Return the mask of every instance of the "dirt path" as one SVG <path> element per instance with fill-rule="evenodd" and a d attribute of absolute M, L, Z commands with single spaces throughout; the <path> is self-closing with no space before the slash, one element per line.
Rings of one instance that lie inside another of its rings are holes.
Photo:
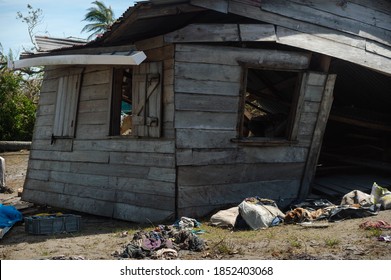
<path fill-rule="evenodd" d="M 373 221 L 382 220 L 391 223 L 391 210 L 382 211 L 376 216 L 368 218 L 352 219 L 329 224 L 327 228 L 307 228 L 297 225 L 281 225 L 264 230 L 254 231 L 233 231 L 207 226 L 208 219 L 201 220 L 202 224 L 201 228 L 207 232 L 200 236 L 207 244 L 207 249 L 201 252 L 192 252 L 184 250 L 179 252 L 179 259 L 354 259 L 391 259 L 391 242 L 383 242 L 378 240 L 378 236 L 385 234 L 391 235 L 391 230 L 363 230 L 358 226 L 365 221 Z M 44 236 L 26 234 L 23 222 L 16 225 L 0 240 L 0 259 L 9 259 L 13 260 L 22 259 L 88 259 L 92 260 L 105 259 L 117 259 L 112 253 L 123 251 L 124 247 L 131 241 L 134 233 L 140 230 L 148 231 L 154 229 L 149 225 L 145 226 L 123 221 L 82 214 L 82 224 L 80 232 L 72 234 L 64 234 Z M 1 202 L 15 196 L 18 188 L 22 187 L 27 166 L 28 152 L 0 154 L 6 161 L 7 186 L 13 190 L 13 194 L 0 194 Z"/>

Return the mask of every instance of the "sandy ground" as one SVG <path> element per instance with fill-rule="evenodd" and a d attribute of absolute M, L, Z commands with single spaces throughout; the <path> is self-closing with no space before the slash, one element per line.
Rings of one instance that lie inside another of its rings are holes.
<path fill-rule="evenodd" d="M 183 259 L 325 259 L 386 259 L 391 260 L 391 242 L 378 241 L 378 235 L 391 235 L 391 230 L 363 230 L 358 226 L 365 221 L 376 221 L 381 220 L 391 223 L 391 210 L 382 211 L 376 216 L 366 218 L 352 219 L 328 224 L 328 228 L 307 228 L 297 225 L 281 225 L 263 230 L 255 231 L 234 231 L 207 226 L 208 218 L 201 219 L 202 224 L 201 229 L 207 231 L 201 237 L 207 243 L 207 249 L 201 252 L 180 251 L 178 258 Z M 24 223 L 17 223 L 0 241 L 0 259 L 16 260 L 21 259 L 27 260 L 38 259 L 79 259 L 100 260 L 118 259 L 114 253 L 123 251 L 124 247 L 131 241 L 134 232 L 141 229 L 148 230 L 150 226 L 146 227 L 129 222 L 76 213 L 82 215 L 81 232 L 52 235 L 32 235 L 25 232 Z M 17 196 L 17 189 L 22 187 L 27 168 L 28 154 L 27 150 L 22 152 L 6 153 L 0 154 L 6 161 L 6 174 L 7 186 L 14 192 L 6 194 L 0 194 L 1 203 L 11 200 Z M 37 209 L 37 206 L 22 211 Z M 45 211 L 54 209 L 44 209 Z"/>

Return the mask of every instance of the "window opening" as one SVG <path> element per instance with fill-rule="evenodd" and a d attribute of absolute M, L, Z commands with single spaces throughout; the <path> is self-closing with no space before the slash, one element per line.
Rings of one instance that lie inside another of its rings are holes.
<path fill-rule="evenodd" d="M 111 135 L 132 135 L 132 107 L 132 70 L 129 68 L 123 69 L 114 69 L 113 85 L 112 106 L 111 129 Z"/>
<path fill-rule="evenodd" d="M 295 107 L 297 101 L 299 72 L 267 70 L 254 68 L 246 68 L 245 83 L 244 102 L 241 128 L 240 133 L 242 138 L 249 138 L 253 137 L 273 139 L 274 138 L 290 140 L 293 115 Z"/>

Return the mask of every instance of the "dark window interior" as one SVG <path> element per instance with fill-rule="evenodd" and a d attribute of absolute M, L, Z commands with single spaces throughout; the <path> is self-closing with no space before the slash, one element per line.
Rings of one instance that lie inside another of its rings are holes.
<path fill-rule="evenodd" d="M 298 72 L 278 71 L 267 70 L 252 68 L 247 68 L 246 89 L 244 99 L 243 125 L 241 131 L 241 137 L 249 138 L 251 137 L 276 138 L 289 139 L 290 135 L 292 110 L 295 107 L 297 95 L 297 84 L 299 76 Z"/>

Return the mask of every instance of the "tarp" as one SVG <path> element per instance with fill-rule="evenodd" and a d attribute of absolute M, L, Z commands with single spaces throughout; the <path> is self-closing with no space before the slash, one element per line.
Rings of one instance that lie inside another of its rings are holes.
<path fill-rule="evenodd" d="M 1 204 L 0 205 L 0 228 L 11 227 L 17 222 L 22 221 L 23 219 L 23 217 L 21 213 L 13 206 L 5 206 Z"/>

